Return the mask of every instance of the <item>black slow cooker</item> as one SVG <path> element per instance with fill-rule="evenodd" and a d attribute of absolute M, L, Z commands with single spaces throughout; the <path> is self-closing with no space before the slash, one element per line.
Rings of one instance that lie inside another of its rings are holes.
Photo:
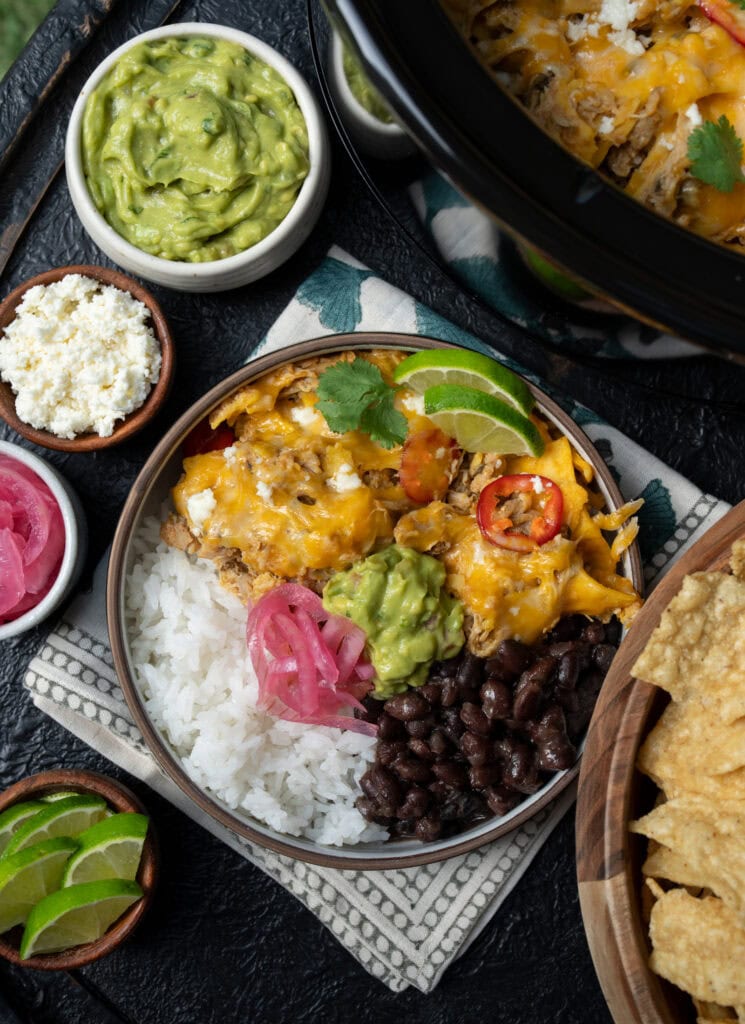
<path fill-rule="evenodd" d="M 539 250 L 594 291 L 640 319 L 734 358 L 745 359 L 745 255 L 707 241 L 654 214 L 555 143 L 495 81 L 459 35 L 436 0 L 324 0 L 333 23 L 360 58 L 367 75 L 434 165 L 450 177 L 455 185 L 511 233 Z"/>

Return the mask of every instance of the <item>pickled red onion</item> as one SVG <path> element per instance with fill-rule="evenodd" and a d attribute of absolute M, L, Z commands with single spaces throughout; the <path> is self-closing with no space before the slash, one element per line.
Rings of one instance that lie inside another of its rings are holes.
<path fill-rule="evenodd" d="M 247 623 L 247 642 L 250 657 L 259 682 L 259 706 L 274 716 L 287 720 L 351 730 L 373 736 L 378 726 L 343 713 L 345 709 L 365 710 L 359 700 L 371 690 L 374 668 L 364 659 L 365 633 L 348 619 L 328 613 L 316 593 L 298 584 L 284 584 L 263 596 L 250 611 Z"/>
<path fill-rule="evenodd" d="M 65 547 L 65 534 L 61 511 L 49 488 L 37 475 L 24 464 L 4 454 L 0 454 L 0 624 L 13 620 L 39 603 L 50 589 L 59 571 Z"/>

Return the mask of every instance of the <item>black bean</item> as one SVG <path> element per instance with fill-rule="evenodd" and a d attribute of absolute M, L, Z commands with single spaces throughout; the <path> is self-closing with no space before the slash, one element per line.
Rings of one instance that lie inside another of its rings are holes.
<path fill-rule="evenodd" d="M 594 665 L 604 673 L 607 673 L 616 652 L 615 646 L 606 643 L 599 644 L 593 648 L 591 657 Z"/>
<path fill-rule="evenodd" d="M 495 815 L 500 816 L 507 814 L 516 804 L 520 800 L 520 796 L 516 792 L 512 791 L 501 785 L 488 786 L 484 791 L 484 794 L 488 807 Z"/>
<path fill-rule="evenodd" d="M 502 780 L 505 785 L 512 789 L 522 793 L 529 794 L 535 792 L 539 785 L 537 770 L 533 753 L 527 744 L 516 744 L 511 756 L 503 766 Z"/>
<path fill-rule="evenodd" d="M 578 639 L 587 621 L 582 615 L 571 615 L 563 618 L 556 623 L 551 632 L 552 639 L 559 641 L 573 640 Z"/>
<path fill-rule="evenodd" d="M 384 712 L 380 717 L 378 721 L 378 738 L 381 740 L 393 740 L 401 738 L 406 734 L 402 723 L 388 714 Z"/>
<path fill-rule="evenodd" d="M 502 772 L 501 767 L 495 763 L 476 766 L 474 766 L 469 769 L 468 775 L 472 788 L 481 790 L 495 783 L 500 779 Z"/>
<path fill-rule="evenodd" d="M 571 649 L 562 654 L 559 658 L 557 664 L 557 689 L 564 691 L 568 691 L 573 690 L 576 685 L 579 673 L 580 662 L 578 653 L 575 649 Z"/>
<path fill-rule="evenodd" d="M 405 723 L 406 732 L 413 738 L 428 738 L 435 724 L 435 718 L 431 713 L 423 718 L 411 721 Z"/>
<path fill-rule="evenodd" d="M 484 736 L 488 735 L 491 731 L 491 724 L 481 707 L 474 703 L 470 702 L 463 703 L 460 713 L 460 719 L 469 731 Z"/>
<path fill-rule="evenodd" d="M 429 739 L 429 747 L 435 756 L 444 756 L 451 748 L 451 743 L 440 728 L 436 728 L 432 733 Z"/>
<path fill-rule="evenodd" d="M 429 766 L 424 762 L 413 757 L 408 757 L 405 755 L 400 755 L 393 763 L 391 767 L 398 777 L 406 782 L 427 783 L 431 778 L 431 771 Z"/>
<path fill-rule="evenodd" d="M 457 671 L 456 682 L 460 688 L 478 689 L 482 681 L 483 669 L 483 660 L 467 650 Z"/>
<path fill-rule="evenodd" d="M 499 644 L 493 657 L 489 660 L 487 667 L 489 671 L 493 671 L 502 677 L 514 679 L 524 671 L 533 659 L 529 648 L 517 640 L 511 639 L 503 639 Z"/>
<path fill-rule="evenodd" d="M 587 624 L 583 629 L 580 635 L 582 640 L 592 645 L 600 644 L 605 641 L 605 625 L 600 622 L 594 621 Z"/>
<path fill-rule="evenodd" d="M 578 645 L 577 641 L 569 641 L 554 642 L 547 646 L 546 650 L 546 654 L 558 661 L 565 654 L 572 651 L 576 651 Z"/>
<path fill-rule="evenodd" d="M 394 718 L 406 722 L 422 718 L 430 713 L 430 706 L 426 699 L 414 690 L 405 693 L 396 695 L 385 702 L 385 711 Z"/>
<path fill-rule="evenodd" d="M 401 789 L 398 781 L 391 771 L 381 765 L 375 765 L 363 774 L 360 780 L 360 785 L 364 793 L 375 807 L 376 813 L 389 817 L 395 816 L 395 812 L 400 803 Z"/>
<path fill-rule="evenodd" d="M 374 724 L 378 722 L 383 713 L 383 702 L 368 695 L 361 701 L 365 709 L 364 719 Z"/>
<path fill-rule="evenodd" d="M 439 780 L 427 786 L 431 797 L 437 804 L 441 804 L 445 802 L 453 791 L 447 784 Z"/>
<path fill-rule="evenodd" d="M 482 709 L 487 718 L 493 721 L 509 718 L 512 710 L 512 693 L 508 685 L 491 675 L 481 688 L 480 695 L 483 702 Z"/>
<path fill-rule="evenodd" d="M 425 739 L 411 738 L 408 743 L 409 750 L 417 757 L 425 761 L 433 761 L 436 756 L 428 743 Z"/>
<path fill-rule="evenodd" d="M 469 779 L 463 765 L 450 761 L 451 762 L 437 763 L 432 766 L 432 771 L 437 779 L 454 788 L 465 788 Z"/>
<path fill-rule="evenodd" d="M 606 624 L 605 631 L 605 639 L 607 643 L 617 646 L 620 641 L 622 628 L 620 622 L 617 618 L 613 618 L 610 622 Z"/>
<path fill-rule="evenodd" d="M 403 802 L 397 812 L 397 817 L 402 819 L 411 818 L 417 819 L 423 817 L 426 813 L 430 805 L 430 795 L 426 789 L 416 785 L 412 785 L 407 791 Z"/>
<path fill-rule="evenodd" d="M 431 681 L 426 683 L 419 688 L 419 693 L 432 705 L 436 705 L 440 703 L 442 692 L 442 686 Z"/>
<path fill-rule="evenodd" d="M 537 749 L 536 762 L 539 769 L 550 771 L 559 771 L 570 768 L 576 761 L 576 750 L 567 735 L 565 718 L 563 710 L 557 705 L 552 705 L 544 712 L 531 737 Z"/>
<path fill-rule="evenodd" d="M 378 740 L 376 751 L 377 760 L 386 767 L 390 766 L 396 758 L 405 752 L 407 748 L 406 742 L 402 740 L 395 740 L 391 741 L 383 740 Z"/>
<path fill-rule="evenodd" d="M 598 669 L 591 669 L 581 674 L 576 689 L 578 704 L 575 711 L 567 713 L 567 731 L 571 740 L 576 741 L 589 723 L 604 676 Z"/>
<path fill-rule="evenodd" d="M 460 749 L 470 764 L 477 766 L 483 765 L 492 759 L 493 755 L 492 750 L 492 745 L 486 737 L 469 732 L 467 732 L 461 737 L 460 744 Z"/>
<path fill-rule="evenodd" d="M 415 830 L 415 834 L 418 839 L 427 842 L 432 841 L 438 838 L 441 832 L 441 823 L 438 815 L 430 814 L 419 819 L 416 824 Z"/>
<path fill-rule="evenodd" d="M 513 718 L 519 722 L 531 719 L 537 716 L 544 697 L 543 690 L 539 683 L 532 680 L 524 673 L 520 678 L 515 691 L 512 712 Z"/>
<path fill-rule="evenodd" d="M 442 714 L 443 726 L 443 730 L 445 734 L 451 741 L 457 745 L 461 736 L 465 731 L 465 727 L 460 718 L 459 710 L 456 708 L 448 708 Z"/>
<path fill-rule="evenodd" d="M 449 678 L 443 685 L 441 695 L 441 702 L 443 707 L 448 708 L 456 704 L 459 698 L 459 689 L 455 681 Z"/>
<path fill-rule="evenodd" d="M 537 684 L 541 687 L 545 687 L 556 673 L 556 661 L 548 655 L 540 658 L 535 662 L 521 674 L 518 684 L 524 680 L 528 680 L 533 683 Z"/>

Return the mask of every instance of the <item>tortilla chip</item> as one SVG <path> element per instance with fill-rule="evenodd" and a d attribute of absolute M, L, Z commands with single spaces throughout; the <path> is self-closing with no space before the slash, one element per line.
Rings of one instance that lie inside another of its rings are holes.
<path fill-rule="evenodd" d="M 637 821 L 631 822 L 630 830 L 653 839 L 668 849 L 674 856 L 657 849 L 650 854 L 644 868 L 647 874 L 658 874 L 662 865 L 661 877 L 679 876 L 669 879 L 687 885 L 710 889 L 740 916 L 745 928 L 745 806 L 737 803 L 714 805 L 710 800 L 697 796 L 685 796 L 667 801 Z"/>
<path fill-rule="evenodd" d="M 745 581 L 723 573 L 696 573 L 685 578 L 678 594 L 673 598 L 632 670 L 636 677 L 657 685 L 668 691 L 676 702 L 699 700 L 719 720 L 730 723 L 745 715 Z"/>
<path fill-rule="evenodd" d="M 710 709 L 697 701 L 682 704 L 670 702 L 644 745 L 652 745 L 660 751 L 677 751 L 684 749 L 685 757 L 695 771 L 713 775 L 723 774 L 745 768 L 745 717 L 727 725 L 713 715 Z"/>
<path fill-rule="evenodd" d="M 711 722 L 711 714 L 703 710 L 687 711 L 688 706 L 670 703 L 641 747 L 636 766 L 655 781 L 670 798 L 688 794 L 703 794 L 718 803 L 745 799 L 745 765 L 730 771 L 711 772 L 712 768 L 719 769 L 738 760 L 737 744 L 724 739 L 721 751 L 699 749 L 700 745 L 695 723 Z M 728 728 L 732 728 L 734 737 L 741 736 L 741 724 L 738 720 L 732 727 L 701 724 L 702 731 L 721 738 Z M 711 759 L 708 769 L 705 762 L 707 753 Z"/>
<path fill-rule="evenodd" d="M 662 896 L 652 908 L 650 930 L 653 951 L 650 958 L 651 969 L 696 998 L 725 1007 L 745 1004 L 745 929 L 739 917 L 717 897 L 694 898 L 683 889 L 673 889 Z"/>
<path fill-rule="evenodd" d="M 735 1011 L 729 1007 L 724 1007 L 717 1004 L 694 999 L 693 1000 L 696 1010 L 697 1017 L 696 1024 L 715 1024 L 722 1021 L 731 1021 L 736 1019 Z"/>
<path fill-rule="evenodd" d="M 732 546 L 730 560 L 730 566 L 734 575 L 740 579 L 745 579 L 745 539 L 741 539 L 734 542 Z"/>

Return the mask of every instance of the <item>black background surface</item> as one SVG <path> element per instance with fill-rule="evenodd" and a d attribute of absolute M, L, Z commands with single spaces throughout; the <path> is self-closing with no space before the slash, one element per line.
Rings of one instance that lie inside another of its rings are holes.
<path fill-rule="evenodd" d="M 72 977 L 13 969 L 0 960 L 0 1020 L 56 1024 L 99 1024 L 123 1017 L 142 1024 L 201 1024 L 205 1022 L 367 1022 L 532 1024 L 610 1021 L 583 936 L 574 872 L 573 812 L 559 825 L 516 890 L 470 950 L 450 968 L 436 991 L 427 997 L 412 989 L 395 995 L 368 974 L 297 900 L 137 781 L 133 781 L 37 711 L 20 685 L 25 667 L 45 636 L 43 628 L 0 644 L 0 789 L 33 772 L 54 767 L 87 767 L 124 778 L 150 809 L 162 843 L 162 879 L 152 913 L 131 941 L 107 959 L 84 969 L 81 977 L 111 1000 L 121 1016 L 114 1017 Z M 193 400 L 239 365 L 332 243 L 337 243 L 397 285 L 533 369 L 589 406 L 705 489 L 733 503 L 743 495 L 743 368 L 708 356 L 671 363 L 581 365 L 540 349 L 531 339 L 476 305 L 396 233 L 385 212 L 373 201 L 338 146 L 330 197 L 318 227 L 296 257 L 269 277 L 237 291 L 214 296 L 191 296 L 153 287 L 171 324 L 177 347 L 176 382 L 170 400 L 152 428 L 112 451 L 75 456 L 45 452 L 75 486 L 87 510 L 91 547 L 83 587 L 113 533 L 118 514 L 135 475 L 163 431 Z M 112 47 L 163 20 L 170 2 L 118 2 L 111 16 L 64 78 L 4 169 L 0 190 L 0 229 L 10 223 L 61 160 L 68 114 L 84 78 Z M 61 174 L 42 202 L 0 282 L 0 296 L 42 269 L 73 263 L 107 263 L 79 225 Z M 226 0 L 181 3 L 177 19 L 221 23 L 250 31 L 275 46 L 313 80 L 304 0 Z M 64 45 L 66 19 L 50 18 L 0 87 L 0 138 L 8 138 L 32 103 L 39 59 Z M 77 17 L 81 4 L 60 3 Z M 18 440 L 6 427 L 0 438 Z"/>

